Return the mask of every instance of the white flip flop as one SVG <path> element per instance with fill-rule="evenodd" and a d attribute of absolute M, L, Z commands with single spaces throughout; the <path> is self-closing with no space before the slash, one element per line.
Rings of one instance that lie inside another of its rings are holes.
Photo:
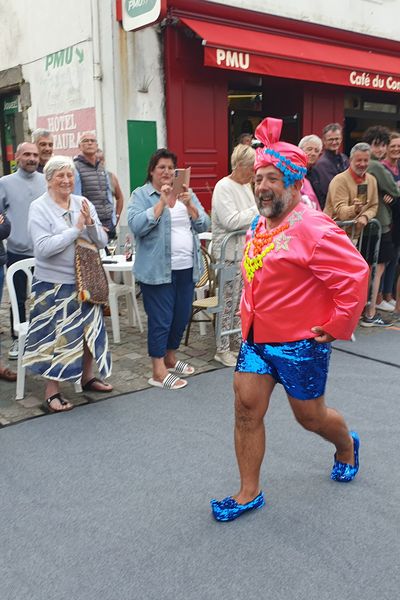
<path fill-rule="evenodd" d="M 170 373 L 166 376 L 162 382 L 156 380 L 152 378 L 149 379 L 148 382 L 151 386 L 157 387 L 174 391 L 186 387 L 188 382 L 185 380 L 183 380 L 176 376 Z M 179 386 L 174 385 L 177 381 L 181 381 L 184 382 L 178 385 Z"/>
<path fill-rule="evenodd" d="M 179 360 L 178 360 L 175 365 L 174 367 L 167 369 L 171 372 L 182 375 L 187 376 L 194 374 L 195 370 L 195 368 L 186 362 Z"/>

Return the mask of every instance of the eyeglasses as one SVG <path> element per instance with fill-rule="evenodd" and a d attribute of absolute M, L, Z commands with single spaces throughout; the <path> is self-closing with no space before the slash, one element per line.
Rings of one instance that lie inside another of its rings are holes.
<path fill-rule="evenodd" d="M 81 143 L 96 143 L 97 141 L 97 139 L 91 138 L 86 138 L 81 140 Z"/>
<path fill-rule="evenodd" d="M 341 137 L 336 137 L 334 138 L 325 138 L 325 141 L 328 142 L 336 142 L 341 141 Z"/>

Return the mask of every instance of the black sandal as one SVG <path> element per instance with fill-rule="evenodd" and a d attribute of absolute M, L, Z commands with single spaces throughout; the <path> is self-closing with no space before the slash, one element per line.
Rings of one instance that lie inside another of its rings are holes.
<path fill-rule="evenodd" d="M 63 399 L 60 393 L 56 393 L 45 400 L 44 404 L 44 408 L 50 413 L 54 413 L 65 412 L 72 410 L 74 407 L 74 405 L 67 401 L 68 400 Z M 51 402 L 56 399 L 57 399 L 63 407 L 69 406 L 66 408 L 62 408 L 56 409 L 51 406 Z"/>
<path fill-rule="evenodd" d="M 102 393 L 108 393 L 112 391 L 113 390 L 112 385 L 110 388 L 106 389 L 100 389 L 96 388 L 94 384 L 99 383 L 103 385 L 108 385 L 103 381 L 98 378 L 94 377 L 88 381 L 84 384 L 82 386 L 82 390 L 84 391 L 88 391 Z"/>

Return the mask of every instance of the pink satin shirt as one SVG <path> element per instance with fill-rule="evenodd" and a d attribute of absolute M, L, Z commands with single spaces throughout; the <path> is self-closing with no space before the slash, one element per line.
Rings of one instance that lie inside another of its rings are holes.
<path fill-rule="evenodd" d="M 255 343 L 286 342 L 317 337 L 310 329 L 318 325 L 335 338 L 349 339 L 356 326 L 367 299 L 369 269 L 367 264 L 346 235 L 328 216 L 299 203 L 284 220 L 282 224 L 288 223 L 290 227 L 273 238 L 274 248 L 263 258 L 263 266 L 254 272 L 254 277 L 250 283 L 242 262 L 244 288 L 241 303 L 242 336 L 246 340 L 252 325 Z M 267 231 L 265 218 L 260 216 L 261 232 Z M 250 228 L 246 238 L 248 242 L 253 235 Z M 248 256 L 252 258 L 252 244 Z"/>

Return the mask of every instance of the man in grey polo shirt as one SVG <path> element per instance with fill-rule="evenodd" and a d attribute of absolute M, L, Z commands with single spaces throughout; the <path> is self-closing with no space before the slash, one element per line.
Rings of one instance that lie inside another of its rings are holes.
<path fill-rule="evenodd" d="M 19 168 L 15 173 L 0 178 L 0 212 L 4 212 L 11 224 L 11 232 L 7 240 L 7 267 L 19 261 L 33 256 L 33 247 L 27 231 L 28 214 L 31 203 L 45 192 L 47 188 L 43 174 L 37 172 L 39 161 L 38 149 L 35 144 L 24 142 L 18 146 L 15 157 Z M 26 276 L 22 273 L 17 273 L 14 278 L 14 283 L 16 291 L 20 321 L 26 321 L 25 309 L 26 295 Z M 18 342 L 13 330 L 12 311 L 11 313 L 11 332 L 13 343 L 9 352 L 9 359 L 18 359 Z"/>

